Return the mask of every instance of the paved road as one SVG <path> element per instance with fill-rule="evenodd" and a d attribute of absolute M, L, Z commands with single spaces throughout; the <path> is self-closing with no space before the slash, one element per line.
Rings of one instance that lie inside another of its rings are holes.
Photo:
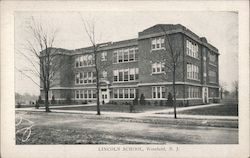
<path fill-rule="evenodd" d="M 53 129 L 53 131 L 50 131 L 51 134 L 57 131 L 59 132 L 53 138 L 54 141 L 59 140 L 61 141 L 64 140 L 64 135 L 59 133 L 66 133 L 67 137 L 72 141 L 81 141 L 81 139 L 74 140 L 74 135 L 66 132 L 73 129 L 78 130 L 82 133 L 89 133 L 91 138 L 95 139 L 97 133 L 102 134 L 97 137 L 99 138 L 100 136 L 102 141 L 110 142 L 113 144 L 136 143 L 165 144 L 233 144 L 238 143 L 238 128 L 224 128 L 210 127 L 194 126 L 176 125 L 172 125 L 161 123 L 154 123 L 134 122 L 129 122 L 122 119 L 113 118 L 105 118 L 105 116 L 74 114 L 74 115 L 66 113 L 39 113 L 35 112 L 24 115 L 22 111 L 17 112 L 17 116 L 21 116 L 34 122 L 34 128 L 39 128 L 45 130 L 49 130 Z M 30 139 L 36 139 L 36 134 L 32 134 Z M 40 136 L 39 141 L 45 137 Z"/>

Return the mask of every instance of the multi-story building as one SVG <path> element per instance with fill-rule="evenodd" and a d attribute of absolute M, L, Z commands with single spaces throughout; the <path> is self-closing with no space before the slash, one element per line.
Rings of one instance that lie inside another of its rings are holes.
<path fill-rule="evenodd" d="M 142 31 L 138 33 L 138 38 L 115 42 L 102 43 L 98 49 L 97 58 L 100 75 L 100 95 L 101 101 L 110 102 L 132 102 L 135 97 L 139 97 L 143 94 L 147 102 L 166 101 L 169 93 L 173 94 L 172 84 L 173 76 L 171 68 L 171 58 L 170 47 L 175 54 L 178 53 L 178 60 L 176 70 L 176 94 L 178 105 L 187 105 L 203 104 L 211 102 L 218 101 L 219 97 L 219 56 L 218 49 L 208 43 L 205 37 L 200 37 L 183 26 L 179 24 L 175 25 L 169 24 L 158 24 Z M 55 86 L 50 89 L 50 98 L 53 94 L 56 100 L 64 100 L 69 99 L 78 103 L 96 100 L 96 75 L 94 67 L 94 56 L 91 47 L 72 50 L 58 49 L 60 55 L 66 56 L 69 64 L 63 69 L 59 71 Z"/>

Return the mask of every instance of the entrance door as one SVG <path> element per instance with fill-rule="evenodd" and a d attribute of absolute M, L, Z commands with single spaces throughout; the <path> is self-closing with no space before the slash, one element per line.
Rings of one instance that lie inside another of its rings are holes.
<path fill-rule="evenodd" d="M 203 103 L 206 104 L 208 103 L 208 88 L 207 87 L 203 87 L 202 89 L 203 93 L 202 92 Z"/>
<path fill-rule="evenodd" d="M 107 89 L 101 89 L 101 100 L 100 100 L 102 104 L 104 100 L 104 103 L 108 103 L 110 99 L 109 92 Z"/>

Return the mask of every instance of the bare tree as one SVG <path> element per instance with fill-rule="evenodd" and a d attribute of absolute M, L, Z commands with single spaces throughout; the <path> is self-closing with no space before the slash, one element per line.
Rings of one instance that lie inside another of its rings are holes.
<path fill-rule="evenodd" d="M 59 79 L 57 74 L 61 70 L 66 63 L 60 59 L 59 54 L 57 49 L 53 48 L 55 39 L 56 37 L 57 29 L 50 28 L 46 28 L 43 24 L 35 20 L 34 17 L 31 17 L 31 21 L 27 28 L 27 30 L 30 35 L 30 39 L 26 41 L 26 43 L 24 46 L 24 51 L 19 50 L 15 50 L 18 54 L 22 55 L 25 59 L 25 60 L 31 65 L 24 70 L 17 68 L 15 69 L 23 74 L 43 90 L 44 96 L 45 111 L 50 113 L 49 104 L 49 95 L 50 88 L 54 86 L 54 80 Z M 37 77 L 40 83 L 36 81 Z"/>
<path fill-rule="evenodd" d="M 90 41 L 92 45 L 92 52 L 94 55 L 94 63 L 96 78 L 96 93 L 97 111 L 97 115 L 101 115 L 100 110 L 100 100 L 99 96 L 100 86 L 99 76 L 100 70 L 100 65 L 98 61 L 98 57 L 97 55 L 100 44 L 99 45 L 96 39 L 95 28 L 95 23 L 94 21 L 90 22 L 86 21 L 80 14 L 81 19 L 84 26 L 84 29 L 87 34 Z"/>
<path fill-rule="evenodd" d="M 165 38 L 164 44 L 166 53 L 164 54 L 168 54 L 170 55 L 169 58 L 167 57 L 164 58 L 165 67 L 172 72 L 172 78 L 173 96 L 173 102 L 174 112 L 174 116 L 175 120 L 177 118 L 176 105 L 176 78 L 178 74 L 177 71 L 176 71 L 179 66 L 181 62 L 180 58 L 181 54 L 181 50 L 175 48 L 177 48 L 177 47 L 171 40 L 168 34 L 163 25 L 160 25 L 161 30 L 164 32 L 164 40 Z"/>
<path fill-rule="evenodd" d="M 220 95 L 222 100 L 223 98 L 224 91 L 226 91 L 226 86 L 227 86 L 226 82 L 222 82 L 221 80 L 220 85 Z"/>
<path fill-rule="evenodd" d="M 233 81 L 233 86 L 234 90 L 233 90 L 235 94 L 236 101 L 238 102 L 238 81 Z"/>

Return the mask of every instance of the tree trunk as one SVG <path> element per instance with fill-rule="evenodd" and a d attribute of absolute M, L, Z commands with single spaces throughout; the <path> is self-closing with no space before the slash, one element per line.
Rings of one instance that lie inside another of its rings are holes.
<path fill-rule="evenodd" d="M 95 62 L 96 76 L 96 91 L 97 105 L 97 115 L 101 115 L 100 110 L 100 101 L 99 94 L 100 87 L 99 83 L 100 85 L 99 80 L 99 72 L 97 62 L 97 53 L 95 49 L 95 45 L 94 48 L 94 52 L 95 58 Z"/>
<path fill-rule="evenodd" d="M 46 89 L 44 90 L 45 98 L 45 112 L 50 112 L 49 105 L 48 92 L 50 92 Z"/>
<path fill-rule="evenodd" d="M 100 104 L 99 91 L 99 78 L 97 81 L 97 90 L 96 94 L 97 100 L 97 115 L 101 115 L 100 112 Z"/>
<path fill-rule="evenodd" d="M 174 114 L 174 118 L 176 119 L 177 118 L 176 109 L 176 93 L 175 80 L 175 70 L 176 72 L 175 67 L 174 65 L 173 76 L 173 94 L 174 102 L 173 100 Z"/>

